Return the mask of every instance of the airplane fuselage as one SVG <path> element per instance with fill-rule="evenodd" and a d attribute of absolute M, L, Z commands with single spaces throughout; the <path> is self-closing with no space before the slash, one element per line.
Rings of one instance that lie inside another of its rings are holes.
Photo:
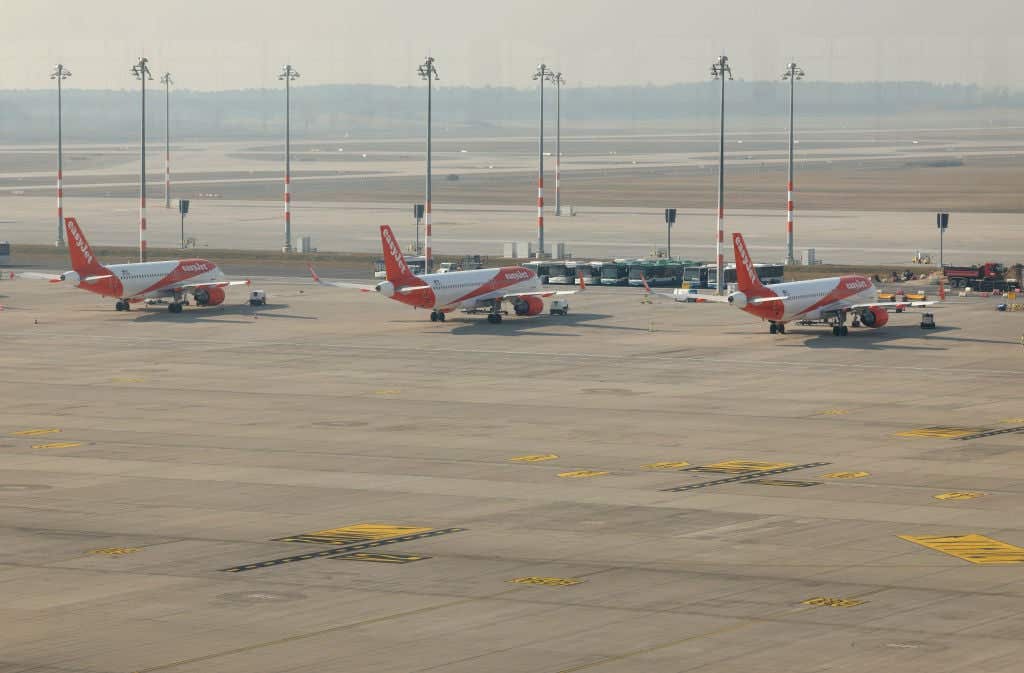
<path fill-rule="evenodd" d="M 77 287 L 103 296 L 134 301 L 139 301 L 149 298 L 165 298 L 174 296 L 173 287 L 185 283 L 197 285 L 222 281 L 226 276 L 214 263 L 203 259 L 176 260 L 106 265 L 102 269 L 84 277 L 73 271 L 65 272 L 61 277 L 66 280 L 75 282 Z"/>
<path fill-rule="evenodd" d="M 495 268 L 422 275 L 404 285 L 408 287 L 421 284 L 429 287 L 402 293 L 403 284 L 393 285 L 388 281 L 377 285 L 378 291 L 385 293 L 392 291 L 391 298 L 417 307 L 448 311 L 460 308 L 483 308 L 508 294 L 539 292 L 543 290 L 540 280 L 532 270 L 521 267 Z"/>
<path fill-rule="evenodd" d="M 749 302 L 741 309 L 751 314 L 775 322 L 787 322 L 797 320 L 819 320 L 858 304 L 868 304 L 877 301 L 877 290 L 869 278 L 855 275 L 789 282 L 766 286 L 762 292 L 747 298 L 781 297 L 783 301 L 768 301 L 761 303 Z"/>

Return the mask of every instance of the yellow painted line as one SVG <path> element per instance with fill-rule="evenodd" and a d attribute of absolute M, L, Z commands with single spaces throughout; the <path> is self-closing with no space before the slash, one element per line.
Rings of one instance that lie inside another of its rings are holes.
<path fill-rule="evenodd" d="M 583 582 L 583 580 L 572 578 L 566 578 L 544 577 L 530 576 L 511 579 L 508 582 L 520 584 L 546 586 L 569 586 L 578 584 Z"/>
<path fill-rule="evenodd" d="M 978 534 L 969 534 L 956 536 L 916 536 L 900 535 L 901 539 L 977 564 L 985 565 L 1006 564 L 1017 564 L 1024 563 L 1024 548 L 1013 545 Z"/>
<path fill-rule="evenodd" d="M 560 473 L 556 476 L 563 478 L 585 478 L 601 476 L 609 474 L 609 472 L 605 471 L 581 470 L 571 471 Z"/>
<path fill-rule="evenodd" d="M 856 479 L 866 477 L 871 474 L 868 472 L 858 471 L 856 472 L 836 472 L 823 475 L 824 478 L 835 479 Z"/>
<path fill-rule="evenodd" d="M 741 482 L 747 484 L 772 486 L 787 487 L 808 487 L 817 485 L 821 482 L 796 480 L 766 479 L 751 479 Z"/>
<path fill-rule="evenodd" d="M 991 430 L 991 428 L 981 427 L 945 426 L 930 426 L 897 433 L 896 436 L 903 437 L 913 437 L 955 439 L 969 435 L 982 433 Z"/>
<path fill-rule="evenodd" d="M 401 393 L 401 389 L 386 389 L 382 390 L 378 390 L 373 394 L 383 396 L 397 395 Z"/>
<path fill-rule="evenodd" d="M 864 604 L 864 600 L 828 597 L 815 597 L 800 602 L 803 604 L 813 606 L 836 607 L 852 607 Z"/>
<path fill-rule="evenodd" d="M 62 431 L 57 428 L 48 428 L 44 429 L 30 429 L 12 432 L 11 435 L 18 436 L 37 436 L 49 434 L 59 433 Z"/>
<path fill-rule="evenodd" d="M 775 463 L 741 460 L 730 460 L 692 468 L 689 469 L 693 471 L 733 474 L 741 474 L 779 469 L 793 466 L 795 464 L 789 463 Z"/>
<path fill-rule="evenodd" d="M 397 564 L 403 564 L 427 559 L 430 557 L 413 555 L 368 553 L 356 552 L 332 557 L 333 559 L 355 561 Z"/>
<path fill-rule="evenodd" d="M 1001 423 L 1014 425 L 1019 424 L 1024 424 L 1024 418 L 1009 418 L 1001 420 Z"/>
<path fill-rule="evenodd" d="M 141 551 L 141 548 L 113 547 L 115 548 L 105 548 L 90 550 L 89 554 L 99 554 L 113 556 L 117 556 L 129 554 Z"/>
<path fill-rule="evenodd" d="M 35 444 L 30 448 L 37 449 L 55 449 L 70 448 L 80 446 L 83 442 L 50 442 L 52 443 Z"/>
<path fill-rule="evenodd" d="M 667 470 L 680 469 L 689 466 L 691 463 L 684 461 L 677 461 L 673 462 L 657 462 L 641 466 L 647 469 Z"/>
<path fill-rule="evenodd" d="M 526 455 L 510 458 L 509 460 L 513 462 L 540 462 L 554 460 L 560 457 L 556 454 L 539 454 L 537 455 Z"/>
<path fill-rule="evenodd" d="M 308 533 L 303 533 L 278 539 L 278 541 L 300 542 L 326 544 L 346 544 L 371 541 L 413 535 L 432 531 L 433 528 L 373 523 L 363 523 Z"/>
<path fill-rule="evenodd" d="M 933 498 L 940 500 L 965 500 L 972 499 L 984 496 L 984 493 L 976 492 L 950 492 L 933 496 Z"/>
<path fill-rule="evenodd" d="M 845 409 L 829 409 L 821 411 L 816 415 L 828 415 L 830 416 L 845 415 L 849 414 L 849 411 Z"/>

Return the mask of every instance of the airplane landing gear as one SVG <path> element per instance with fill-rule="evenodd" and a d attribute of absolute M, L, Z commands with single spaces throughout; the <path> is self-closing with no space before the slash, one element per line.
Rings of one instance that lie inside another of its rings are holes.
<path fill-rule="evenodd" d="M 115 304 L 115 309 L 118 311 L 130 311 L 130 303 L 126 300 L 118 300 Z"/>
<path fill-rule="evenodd" d="M 487 318 L 489 323 L 494 324 L 500 324 L 502 321 L 502 315 L 499 313 L 490 313 Z"/>
<path fill-rule="evenodd" d="M 833 325 L 832 330 L 834 336 L 847 336 L 849 331 L 848 327 L 844 325 Z"/>
<path fill-rule="evenodd" d="M 168 305 L 168 311 L 171 313 L 181 313 L 183 309 L 183 305 L 178 302 L 173 302 Z"/>
<path fill-rule="evenodd" d="M 770 322 L 770 326 L 769 330 L 771 334 L 785 334 L 785 324 L 780 322 L 776 322 L 772 321 L 774 322 Z"/>
<path fill-rule="evenodd" d="M 441 322 L 445 322 L 446 316 L 444 312 L 440 311 L 432 311 L 430 317 L 430 321 L 435 322 L 439 321 Z"/>

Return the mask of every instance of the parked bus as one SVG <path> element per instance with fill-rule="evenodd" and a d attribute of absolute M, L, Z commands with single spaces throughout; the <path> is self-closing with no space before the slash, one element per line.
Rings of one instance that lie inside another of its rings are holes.
<path fill-rule="evenodd" d="M 553 284 L 564 284 L 568 285 L 575 284 L 576 272 L 576 267 L 577 263 L 574 261 L 552 261 L 548 263 L 548 283 Z"/>
<path fill-rule="evenodd" d="M 629 265 L 628 284 L 632 286 L 642 286 L 645 278 L 649 286 L 666 286 L 675 287 L 681 284 L 684 266 L 682 262 L 663 259 L 661 260 L 640 260 Z"/>
<path fill-rule="evenodd" d="M 425 273 L 426 260 L 425 256 L 405 255 L 405 261 L 414 275 L 420 275 Z M 386 278 L 385 263 L 383 259 L 378 259 L 375 263 L 374 277 L 381 279 Z"/>
<path fill-rule="evenodd" d="M 600 280 L 600 284 L 605 285 L 627 285 L 629 278 L 629 267 L 630 263 L 624 259 L 617 259 L 611 262 L 604 262 L 601 267 Z"/>
<path fill-rule="evenodd" d="M 784 272 L 784 264 L 754 264 L 755 269 L 762 283 L 769 285 L 783 282 Z M 705 283 L 699 287 L 717 289 L 717 264 L 704 265 L 701 276 Z M 736 269 L 735 264 L 727 264 L 723 271 L 723 280 L 727 287 L 736 283 Z"/>

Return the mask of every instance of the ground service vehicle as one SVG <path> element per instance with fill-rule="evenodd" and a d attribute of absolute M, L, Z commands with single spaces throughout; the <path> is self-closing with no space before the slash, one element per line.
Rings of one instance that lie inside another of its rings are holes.
<path fill-rule="evenodd" d="M 974 290 L 984 292 L 996 290 L 1004 291 L 1017 286 L 1018 282 L 1008 276 L 1006 267 L 1002 264 L 991 262 L 987 262 L 980 265 L 970 266 L 943 266 L 943 274 L 953 288 L 970 287 Z"/>

